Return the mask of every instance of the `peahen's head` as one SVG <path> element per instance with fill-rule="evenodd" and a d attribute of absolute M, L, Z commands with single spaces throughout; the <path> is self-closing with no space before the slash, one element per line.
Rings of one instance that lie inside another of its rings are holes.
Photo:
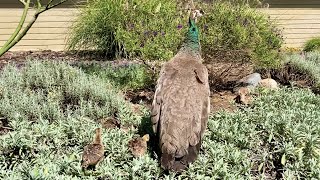
<path fill-rule="evenodd" d="M 196 22 L 197 22 L 197 18 L 203 16 L 204 12 L 201 10 L 193 9 L 190 14 L 190 18 L 189 16 L 190 19 L 195 21 Z"/>
<path fill-rule="evenodd" d="M 200 50 L 199 37 L 199 30 L 196 24 L 197 18 L 202 16 L 203 14 L 204 13 L 200 10 L 193 10 L 190 12 L 189 21 L 189 26 L 186 39 L 186 44 L 184 44 L 193 50 L 199 51 Z"/>

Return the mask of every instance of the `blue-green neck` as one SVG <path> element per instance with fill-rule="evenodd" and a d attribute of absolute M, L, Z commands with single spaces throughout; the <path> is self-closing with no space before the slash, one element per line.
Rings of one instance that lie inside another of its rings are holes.
<path fill-rule="evenodd" d="M 186 35 L 186 38 L 182 46 L 182 50 L 183 49 L 190 51 L 190 50 L 194 53 L 200 53 L 200 48 L 199 35 L 199 31 L 197 26 L 196 25 L 195 20 L 189 18 L 189 27 L 188 31 Z"/>

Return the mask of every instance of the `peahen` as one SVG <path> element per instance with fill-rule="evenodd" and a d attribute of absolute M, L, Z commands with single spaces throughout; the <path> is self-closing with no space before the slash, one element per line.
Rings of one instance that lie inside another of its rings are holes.
<path fill-rule="evenodd" d="M 171 60 L 164 64 L 161 70 L 159 80 L 158 78 L 154 99 L 152 105 L 151 120 L 153 124 L 153 130 L 157 135 L 161 152 L 161 164 L 162 168 L 179 172 L 183 170 L 191 163 L 195 161 L 199 152 L 203 135 L 207 125 L 210 108 L 210 101 L 209 97 L 210 93 L 208 81 L 208 72 L 206 67 L 202 64 L 202 60 L 200 52 L 199 31 L 196 25 L 196 18 L 202 15 L 199 10 L 194 10 L 190 13 L 189 22 L 189 27 L 186 38 L 179 51 Z"/>

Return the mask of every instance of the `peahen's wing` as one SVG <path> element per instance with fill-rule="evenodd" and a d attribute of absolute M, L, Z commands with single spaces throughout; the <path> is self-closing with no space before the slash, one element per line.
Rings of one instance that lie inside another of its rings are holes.
<path fill-rule="evenodd" d="M 195 71 L 196 77 L 199 83 L 203 84 L 205 86 L 202 86 L 203 88 L 202 92 L 204 93 L 202 97 L 202 102 L 203 102 L 201 114 L 201 129 L 200 134 L 201 140 L 207 126 L 208 118 L 210 111 L 210 89 L 208 79 L 208 72 L 207 68 L 203 65 L 202 64 L 198 66 L 197 65 L 194 71 Z"/>
<path fill-rule="evenodd" d="M 177 72 L 177 70 L 172 67 L 169 63 L 167 63 L 161 68 L 159 79 L 158 79 L 155 93 L 152 105 L 151 116 L 151 120 L 153 127 L 154 134 L 158 132 L 158 126 L 161 115 L 161 108 L 163 100 L 162 97 L 164 89 L 170 85 L 170 81 Z"/>

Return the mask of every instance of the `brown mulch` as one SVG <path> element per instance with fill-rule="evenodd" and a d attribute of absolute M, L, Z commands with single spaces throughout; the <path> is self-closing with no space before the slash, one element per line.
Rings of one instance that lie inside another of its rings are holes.
<path fill-rule="evenodd" d="M 9 51 L 2 56 L 0 57 L 0 61 L 15 61 L 19 62 L 24 61 L 30 59 L 37 59 L 58 60 L 73 61 L 90 60 L 98 60 L 105 61 L 110 60 L 110 58 L 100 53 L 100 54 L 88 51 L 83 51 L 79 52 L 73 51 L 58 51 L 45 50 L 41 51 Z"/>
<path fill-rule="evenodd" d="M 237 108 L 237 106 L 233 103 L 237 95 L 233 93 L 230 91 L 222 91 L 220 92 L 211 92 L 210 98 L 211 112 L 215 113 L 219 111 L 224 110 L 228 112 L 234 112 Z M 146 89 L 142 89 L 144 90 L 130 91 L 125 94 L 126 99 L 134 104 L 134 108 L 138 108 L 137 105 L 141 103 L 147 107 L 147 108 L 151 109 L 152 99 L 153 101 L 154 91 L 152 90 Z"/>
<path fill-rule="evenodd" d="M 9 123 L 7 118 L 1 117 L 0 118 L 0 135 L 3 135 L 13 130 L 11 129 L 13 128 L 9 127 Z"/>
<path fill-rule="evenodd" d="M 146 106 L 147 108 L 151 109 L 151 105 L 153 100 L 154 94 L 154 89 L 140 89 L 142 90 L 129 91 L 125 92 L 125 99 L 129 101 L 134 104 L 142 104 Z M 139 111 L 138 107 L 133 107 L 134 109 L 134 111 Z"/>
<path fill-rule="evenodd" d="M 217 92 L 213 93 L 212 91 L 210 98 L 211 102 L 211 113 L 215 113 L 223 110 L 229 112 L 235 112 L 233 111 L 237 110 L 237 106 L 232 102 L 234 102 L 237 95 L 236 95 L 230 91 L 223 91 L 221 92 Z"/>
<path fill-rule="evenodd" d="M 71 65 L 75 65 L 84 64 L 82 65 L 98 64 L 104 66 L 108 65 L 117 66 L 126 66 L 130 64 L 140 64 L 145 63 L 139 59 L 135 59 L 128 61 L 128 59 L 114 59 L 110 57 L 106 56 L 102 54 L 88 51 L 78 52 L 74 52 L 43 50 L 45 51 L 10 51 L 6 53 L 2 56 L 0 56 L 0 70 L 6 65 L 10 63 L 14 64 L 18 67 L 23 67 L 27 60 L 41 60 L 60 61 L 64 61 L 70 63 Z"/>
<path fill-rule="evenodd" d="M 271 78 L 275 80 L 279 83 L 285 85 L 290 85 L 292 82 L 296 84 L 296 86 L 304 88 L 309 87 L 313 87 L 315 84 L 315 82 L 313 78 L 309 75 L 303 72 L 297 68 L 295 68 L 292 64 L 288 63 L 282 67 L 280 68 L 267 70 L 263 69 L 259 70 L 258 72 L 261 74 L 262 78 Z"/>
<path fill-rule="evenodd" d="M 61 51 L 56 51 L 47 50 L 43 51 L 10 51 L 1 56 L 0 57 L 0 69 L 2 69 L 6 64 L 10 63 L 14 63 L 18 65 L 22 65 L 24 64 L 26 60 L 33 59 L 39 59 L 58 60 L 77 60 L 77 55 L 75 54 L 65 52 Z"/>
<path fill-rule="evenodd" d="M 208 69 L 209 75 L 209 81 L 211 90 L 221 91 L 222 90 L 231 90 L 234 86 L 236 81 L 254 72 L 254 67 L 251 62 L 247 52 L 245 51 L 228 51 L 222 49 L 216 50 L 211 52 L 204 57 L 204 63 Z"/>

